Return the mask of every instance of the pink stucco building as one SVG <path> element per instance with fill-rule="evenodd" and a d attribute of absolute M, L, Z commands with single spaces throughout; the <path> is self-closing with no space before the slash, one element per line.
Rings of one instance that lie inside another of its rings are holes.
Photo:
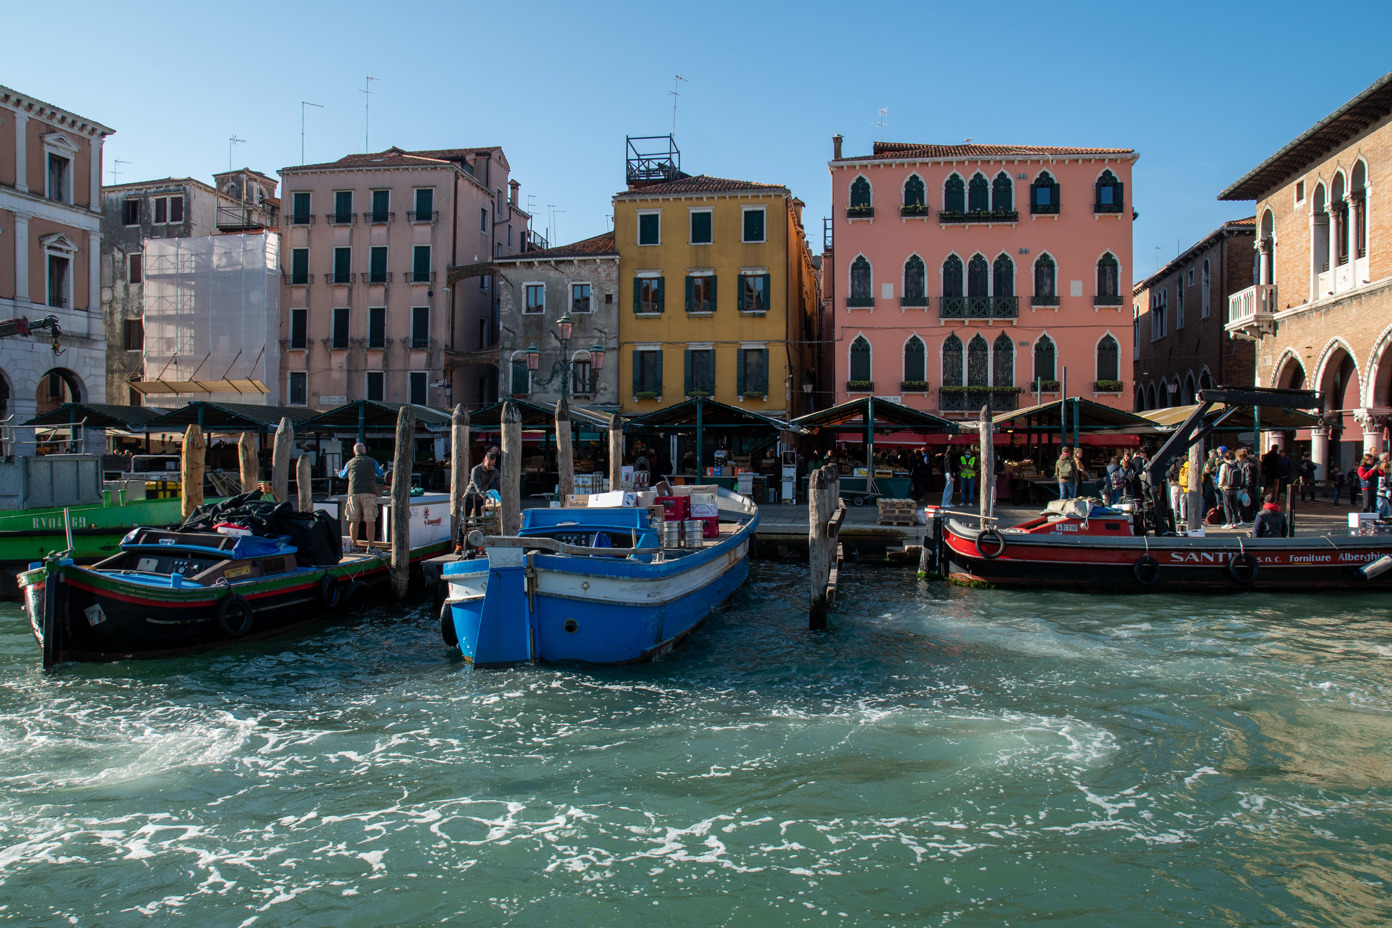
<path fill-rule="evenodd" d="M 835 398 L 838 403 L 868 392 L 953 418 L 973 415 L 986 405 L 1001 411 L 1018 408 L 1022 391 L 1050 400 L 1064 391 L 1128 410 L 1131 405 L 1132 166 L 1137 157 L 1134 150 L 966 144 L 954 145 L 875 143 L 871 155 L 844 157 L 837 135 L 831 169 L 834 236 L 826 260 L 835 340 Z"/>

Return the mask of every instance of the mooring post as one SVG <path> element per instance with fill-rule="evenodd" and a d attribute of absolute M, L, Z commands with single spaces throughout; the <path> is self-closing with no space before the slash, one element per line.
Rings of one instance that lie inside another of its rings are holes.
<path fill-rule="evenodd" d="M 272 488 L 278 501 L 286 501 L 289 497 L 289 470 L 294 438 L 294 429 L 288 417 L 283 417 L 277 427 L 274 439 L 272 457 Z"/>
<path fill-rule="evenodd" d="M 504 401 L 501 418 L 501 440 L 502 462 L 500 481 L 500 493 L 502 500 L 501 535 L 516 536 L 520 530 L 521 518 L 521 462 L 523 453 L 522 444 L 521 413 L 516 403 L 509 399 Z"/>
<path fill-rule="evenodd" d="M 197 424 L 192 424 L 187 427 L 182 448 L 181 475 L 181 509 L 183 518 L 187 519 L 198 506 L 202 505 L 204 499 L 203 490 L 206 444 L 202 431 Z"/>
<path fill-rule="evenodd" d="M 987 405 L 982 407 L 979 424 L 980 449 L 979 456 L 979 509 L 982 519 L 981 526 L 983 530 L 988 524 L 987 520 L 994 515 L 995 491 L 994 433 L 991 408 Z"/>
<path fill-rule="evenodd" d="M 469 422 L 469 415 L 461 403 L 453 407 L 451 419 L 451 448 L 450 505 L 451 545 L 458 544 L 463 517 L 464 498 L 470 475 Z"/>
<path fill-rule="evenodd" d="M 831 587 L 838 540 L 837 536 L 844 511 L 839 495 L 839 475 L 835 465 L 827 465 L 812 472 L 809 477 L 809 592 L 810 596 L 809 627 L 815 630 L 826 629 L 829 600 L 835 594 Z"/>
<path fill-rule="evenodd" d="M 410 492 L 413 478 L 415 421 L 414 408 L 408 404 L 400 407 L 396 429 L 391 495 L 391 585 L 394 598 L 400 603 L 408 598 L 410 577 Z"/>
<path fill-rule="evenodd" d="M 239 437 L 238 442 L 238 451 L 241 489 L 243 493 L 251 492 L 257 489 L 260 482 L 260 466 L 255 443 L 250 433 L 243 431 Z"/>
<path fill-rule="evenodd" d="M 555 423 L 557 442 L 558 482 L 558 495 L 562 504 L 574 491 L 574 460 L 573 455 L 571 415 L 567 399 L 563 397 L 556 406 Z"/>
<path fill-rule="evenodd" d="M 623 444 L 623 431 L 621 417 L 616 413 L 611 421 L 609 432 L 609 491 L 622 490 Z"/>
<path fill-rule="evenodd" d="M 296 461 L 296 478 L 298 510 L 307 513 L 313 510 L 312 482 L 310 461 L 307 454 L 301 454 Z"/>
<path fill-rule="evenodd" d="M 1200 440 L 1193 443 L 1188 450 L 1188 475 L 1189 487 L 1186 504 L 1188 512 L 1186 528 L 1192 532 L 1204 525 L 1207 513 L 1203 511 L 1203 484 L 1204 442 Z"/>

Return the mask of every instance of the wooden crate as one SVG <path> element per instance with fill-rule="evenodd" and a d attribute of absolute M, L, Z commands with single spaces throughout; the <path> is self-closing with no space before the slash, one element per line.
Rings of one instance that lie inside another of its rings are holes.
<path fill-rule="evenodd" d="M 915 525 L 917 503 L 911 499 L 890 499 L 882 498 L 877 501 L 878 513 L 877 524 L 886 525 Z"/>

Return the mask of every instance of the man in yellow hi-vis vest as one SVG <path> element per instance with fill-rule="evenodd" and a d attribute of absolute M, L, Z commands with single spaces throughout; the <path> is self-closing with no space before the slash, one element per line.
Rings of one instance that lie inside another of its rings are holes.
<path fill-rule="evenodd" d="M 962 486 L 961 497 L 961 505 L 968 506 L 972 504 L 975 492 L 977 469 L 977 459 L 974 453 L 970 451 L 964 451 L 959 457 L 959 474 Z"/>

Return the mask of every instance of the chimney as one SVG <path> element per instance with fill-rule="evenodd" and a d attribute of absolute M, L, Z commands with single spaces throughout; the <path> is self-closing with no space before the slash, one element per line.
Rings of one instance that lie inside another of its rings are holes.
<path fill-rule="evenodd" d="M 475 152 L 476 161 L 475 164 L 482 162 L 484 169 L 484 174 L 482 181 L 485 186 L 491 186 L 491 150 L 480 150 Z"/>
<path fill-rule="evenodd" d="M 839 161 L 842 157 L 842 147 L 843 137 L 839 134 L 833 135 L 833 143 L 834 159 Z"/>
<path fill-rule="evenodd" d="M 509 202 L 511 206 L 516 207 L 518 206 L 518 192 L 520 187 L 520 183 L 514 180 L 509 180 L 510 193 Z"/>

